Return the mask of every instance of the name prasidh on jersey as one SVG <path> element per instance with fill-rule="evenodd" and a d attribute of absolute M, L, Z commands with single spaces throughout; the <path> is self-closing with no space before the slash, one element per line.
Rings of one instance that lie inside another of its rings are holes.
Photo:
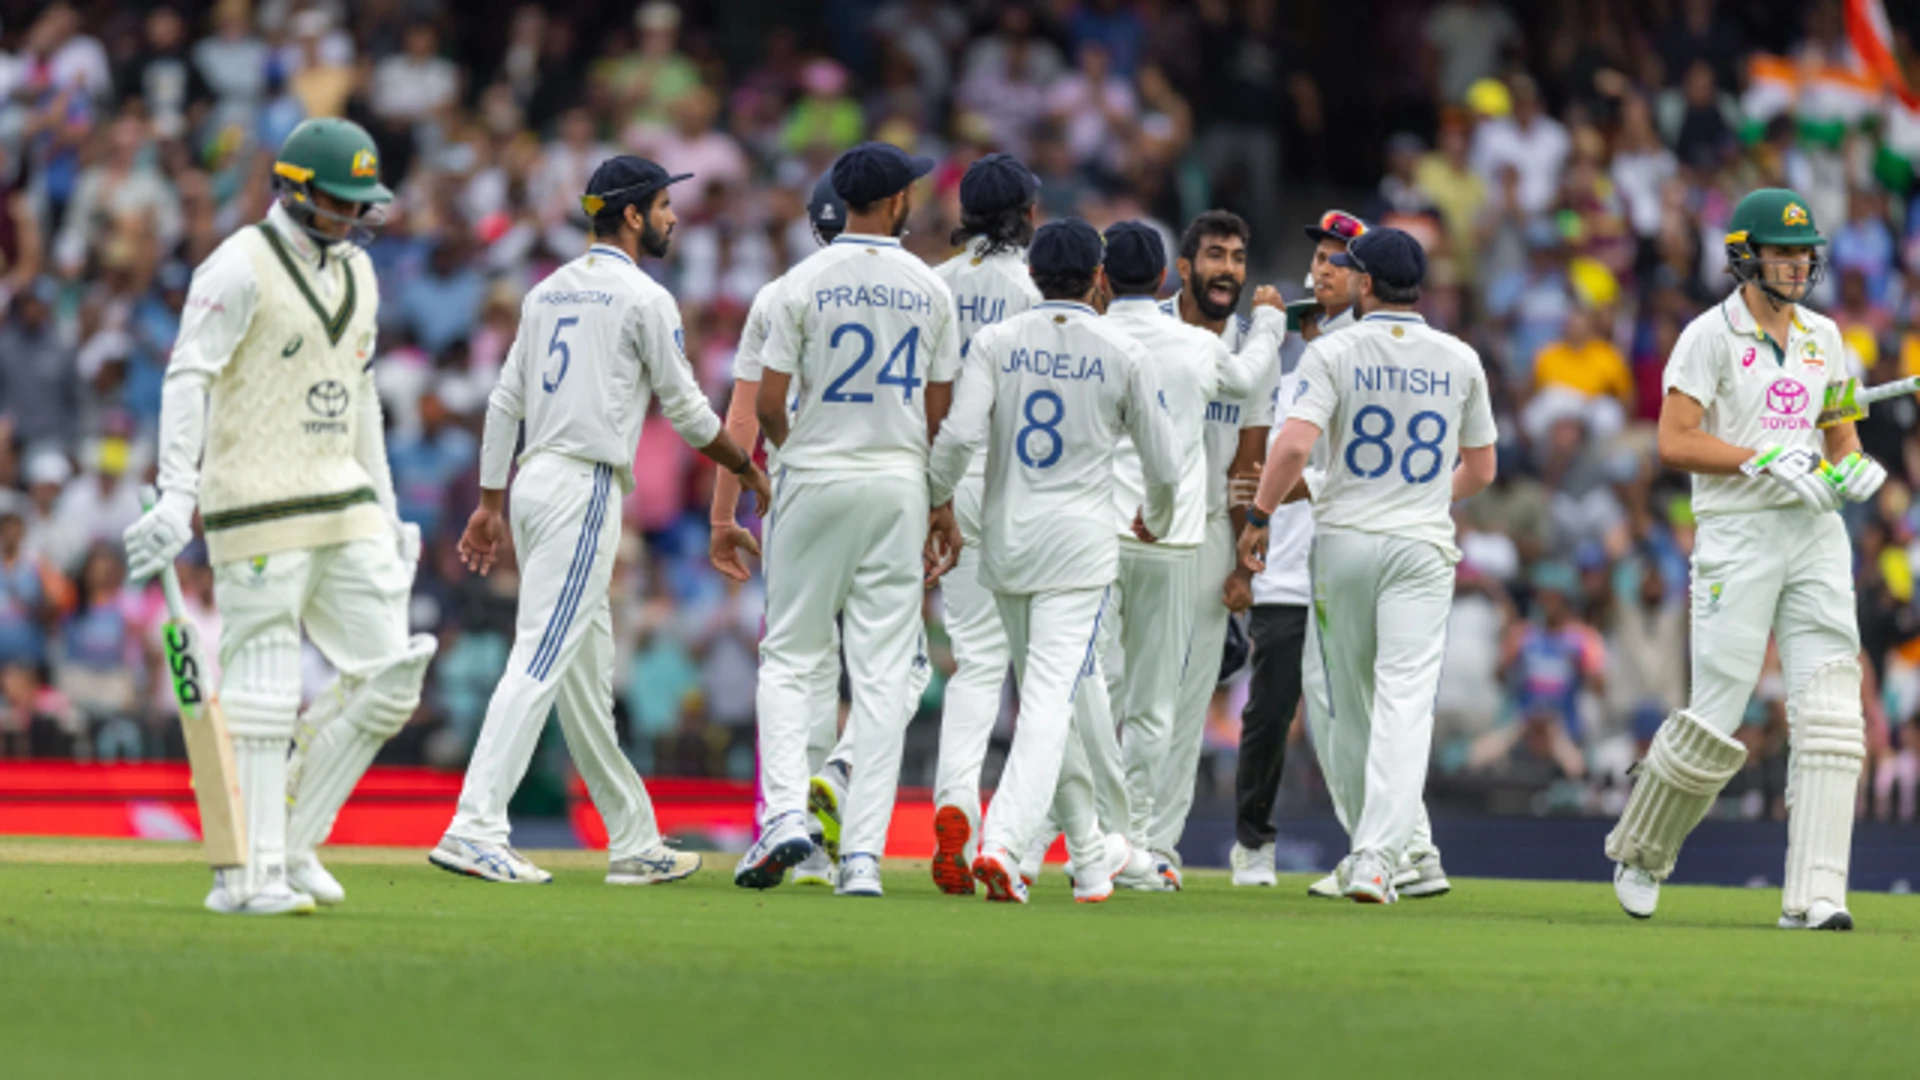
<path fill-rule="evenodd" d="M 1105 381 L 1103 360 L 1097 356 L 1091 357 L 1041 349 L 1015 348 L 1010 351 L 1003 372 L 1025 371 L 1035 375 L 1057 379 Z"/>
<path fill-rule="evenodd" d="M 1403 368 L 1381 365 L 1369 368 L 1357 367 L 1353 370 L 1355 391 L 1388 392 L 1435 396 L 1451 396 L 1451 373 L 1423 368 Z"/>
<path fill-rule="evenodd" d="M 875 309 L 896 310 L 912 315 L 932 315 L 933 303 L 930 295 L 923 291 L 907 287 L 863 284 L 857 286 L 843 285 L 817 289 L 815 295 L 816 312 L 823 312 L 830 308 L 857 307 Z"/>

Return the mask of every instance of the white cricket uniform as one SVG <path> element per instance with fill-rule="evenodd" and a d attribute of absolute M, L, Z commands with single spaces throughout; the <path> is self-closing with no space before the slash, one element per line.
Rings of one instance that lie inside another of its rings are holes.
<path fill-rule="evenodd" d="M 1316 339 L 1303 356 L 1289 418 L 1311 422 L 1322 430 L 1328 453 L 1325 480 L 1313 503 L 1317 526 L 1311 559 L 1315 609 L 1332 706 L 1322 750 L 1331 795 L 1342 801 L 1341 819 L 1348 824 L 1354 853 L 1373 852 L 1392 868 L 1411 845 L 1419 822 L 1431 740 L 1432 714 L 1453 590 L 1453 567 L 1459 558 L 1450 511 L 1452 471 L 1460 449 L 1491 446 L 1497 437 L 1484 373 L 1474 349 L 1409 313 L 1375 312 L 1338 335 Z"/>
<path fill-rule="evenodd" d="M 1103 603 L 1119 570 L 1118 542 L 1111 524 L 1115 447 L 1122 432 L 1133 436 L 1146 480 L 1144 515 L 1148 530 L 1165 535 L 1172 527 L 1181 470 L 1170 416 L 1161 404 L 1151 358 L 1137 342 L 1082 303 L 1049 301 L 974 336 L 952 414 L 936 442 L 929 468 L 932 499 L 948 496 L 979 444 L 986 443 L 988 461 L 983 510 L 982 580 L 993 593 L 1010 641 L 1020 690 L 1020 715 L 1012 749 L 984 825 L 985 842 L 1016 854 L 1023 852 L 1053 807 L 1076 861 L 1097 858 L 1100 835 L 1092 813 L 1092 795 L 1070 719 L 1078 695 L 1105 695 L 1094 661 Z"/>
<path fill-rule="evenodd" d="M 982 553 L 981 508 L 987 454 L 975 454 L 954 493 L 954 511 L 965 543 L 958 560 L 940 581 L 956 670 L 945 689 L 936 774 L 935 805 L 961 807 L 978 829 L 980 775 L 1000 707 L 1011 655 L 992 594 L 979 580 Z M 949 259 L 934 269 L 953 292 L 963 360 L 979 330 L 1024 312 L 1042 300 L 1032 281 L 1022 247 L 986 254 L 987 240 L 977 237 L 964 252 Z"/>
<path fill-rule="evenodd" d="M 1236 394 L 1231 380 L 1206 403 L 1205 444 L 1206 488 L 1204 533 L 1196 560 L 1190 649 L 1184 666 L 1162 781 L 1157 790 L 1149 833 L 1153 850 L 1178 859 L 1176 848 L 1192 806 L 1208 711 L 1219 676 L 1229 616 L 1221 592 L 1237 561 L 1236 540 L 1229 511 L 1228 473 L 1237 454 L 1241 430 L 1273 426 L 1275 387 L 1280 374 L 1279 352 L 1285 337 L 1285 312 L 1259 306 L 1250 317 L 1230 315 L 1218 336 L 1237 361 L 1251 364 L 1248 389 Z M 1162 312 L 1179 320 L 1177 296 L 1161 303 Z"/>
<path fill-rule="evenodd" d="M 524 421 L 524 444 L 511 494 L 510 520 L 521 577 L 515 641 L 485 718 L 448 836 L 502 844 L 509 839 L 508 802 L 524 776 L 549 713 L 556 705 L 570 753 L 608 829 L 611 859 L 635 857 L 659 844 L 660 836 L 646 789 L 619 745 L 612 718 L 614 645 L 608 593 L 621 531 L 620 499 L 633 488 L 632 467 L 650 401 L 657 392 L 666 419 L 691 446 L 706 447 L 720 434 L 721 424 L 700 389 L 684 351 L 680 315 L 672 296 L 616 248 L 598 243 L 537 285 L 523 300 L 520 327 L 489 402 L 480 466 L 481 488 L 498 491 L 507 485 L 517 429 Z"/>
<path fill-rule="evenodd" d="M 774 521 L 764 546 L 769 605 L 757 697 L 764 825 L 783 813 L 805 812 L 807 680 L 834 648 L 833 617 L 840 613 L 853 700 L 849 723 L 855 754 L 841 841 L 842 855 L 882 855 L 897 789 L 912 671 L 921 634 L 922 556 L 927 529 L 926 466 L 928 444 L 924 384 L 952 382 L 960 362 L 951 294 L 942 279 L 893 239 L 847 233 L 788 273 L 764 355 L 765 368 L 794 375 L 799 402 L 792 430 L 781 448 Z"/>
<path fill-rule="evenodd" d="M 839 730 L 839 681 L 841 670 L 838 627 L 836 623 L 834 646 L 811 675 L 808 692 L 810 722 L 808 730 L 807 755 L 809 772 L 818 775 L 828 761 L 851 762 L 852 748 L 847 733 Z M 763 379 L 763 355 L 771 330 L 771 313 L 779 306 L 785 275 L 762 286 L 751 303 L 736 352 L 732 372 L 738 394 L 740 382 L 758 383 Z M 766 463 L 769 476 L 778 474 L 778 447 L 766 443 Z M 767 507 L 763 516 L 763 532 L 771 529 L 773 507 Z M 797 387 L 789 397 L 789 418 L 797 407 Z"/>
<path fill-rule="evenodd" d="M 1760 674 L 1770 631 L 1777 637 L 1790 700 L 1813 672 L 1829 660 L 1855 658 L 1859 650 L 1850 542 L 1839 514 L 1808 511 L 1788 488 L 1767 477 L 1735 476 L 1693 476 L 1693 509 L 1699 523 L 1692 558 L 1692 680 L 1689 711 L 1717 732 L 1734 734 Z M 1824 437 L 1813 423 L 1828 384 L 1845 381 L 1844 345 L 1832 320 L 1799 306 L 1784 350 L 1778 350 L 1758 329 L 1738 289 L 1721 304 L 1692 320 L 1675 344 L 1663 376 L 1664 390 L 1685 393 L 1706 407 L 1701 429 L 1731 444 L 1755 449 L 1774 444 L 1824 455 Z"/>
<path fill-rule="evenodd" d="M 158 486 L 197 498 L 214 568 L 216 604 L 222 616 L 220 696 L 234 746 L 250 851 L 246 869 L 224 880 L 235 901 L 283 876 L 286 859 L 303 857 L 325 838 L 340 808 L 380 746 L 412 716 L 433 643 L 408 640 L 407 606 L 414 570 L 400 558 L 392 481 L 385 454 L 381 410 L 371 371 L 378 293 L 371 262 L 360 249 L 340 243 L 322 250 L 277 202 L 262 222 L 229 236 L 194 272 L 163 388 Z M 308 716 L 300 717 L 300 636 L 303 629 L 339 674 Z M 287 747 L 304 719 L 294 765 Z"/>

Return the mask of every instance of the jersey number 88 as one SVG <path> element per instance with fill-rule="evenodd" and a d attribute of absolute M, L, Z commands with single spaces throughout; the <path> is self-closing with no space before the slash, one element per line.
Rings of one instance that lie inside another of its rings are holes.
<path fill-rule="evenodd" d="M 1392 413 L 1380 405 L 1370 403 L 1354 415 L 1351 436 L 1343 457 L 1350 472 L 1363 479 L 1377 479 L 1387 474 L 1395 462 L 1395 450 L 1387 440 L 1394 434 L 1397 424 Z M 1431 482 L 1439 476 L 1445 463 L 1442 445 L 1448 431 L 1447 418 L 1432 410 L 1422 410 L 1411 417 L 1407 425 L 1408 445 L 1398 458 L 1399 472 L 1406 483 L 1420 484 Z M 1362 458 L 1374 458 L 1377 452 L 1377 465 L 1371 468 L 1363 467 Z M 1433 432 L 1429 437 L 1423 437 L 1423 430 Z M 1362 448 L 1373 448 L 1363 455 Z M 1416 473 L 1416 462 L 1423 467 Z"/>

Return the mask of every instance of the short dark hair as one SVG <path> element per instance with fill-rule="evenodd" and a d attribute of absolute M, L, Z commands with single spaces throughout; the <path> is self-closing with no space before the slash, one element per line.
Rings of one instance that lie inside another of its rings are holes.
<path fill-rule="evenodd" d="M 1109 282 L 1112 294 L 1117 297 L 1121 296 L 1156 295 L 1160 285 L 1160 281 L 1124 282 L 1109 276 Z"/>
<path fill-rule="evenodd" d="M 976 237 L 985 237 L 988 242 L 982 254 L 991 255 L 1030 245 L 1034 234 L 1034 227 L 1029 214 L 1031 203 L 1020 207 L 978 215 L 962 212 L 959 225 L 950 235 L 950 244 L 961 245 Z"/>
<path fill-rule="evenodd" d="M 1245 220 L 1231 211 L 1216 209 L 1206 211 L 1195 217 L 1182 234 L 1179 247 L 1179 257 L 1190 261 L 1195 258 L 1204 240 L 1210 237 L 1236 237 L 1250 246 L 1251 240 L 1251 231 Z"/>
<path fill-rule="evenodd" d="M 1402 286 L 1391 285 L 1377 278 L 1373 278 L 1372 288 L 1375 299 L 1383 304 L 1400 305 L 1411 305 L 1417 303 L 1421 297 L 1420 285 Z"/>
<path fill-rule="evenodd" d="M 1094 280 L 1093 273 L 1034 273 L 1031 277 L 1045 300 L 1081 300 L 1092 290 Z"/>

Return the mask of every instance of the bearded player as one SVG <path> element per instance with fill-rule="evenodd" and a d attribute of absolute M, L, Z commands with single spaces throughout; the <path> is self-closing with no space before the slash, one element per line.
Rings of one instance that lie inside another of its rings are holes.
<path fill-rule="evenodd" d="M 1851 422 L 1818 430 L 1811 419 L 1829 384 L 1845 378 L 1842 341 L 1834 322 L 1801 306 L 1826 267 L 1818 249 L 1825 244 L 1805 200 L 1788 189 L 1761 189 L 1737 204 L 1726 239 L 1729 272 L 1740 285 L 1725 301 L 1688 324 L 1666 366 L 1657 444 L 1665 466 L 1693 473 L 1693 507 L 1699 523 L 1692 559 L 1692 677 L 1689 704 L 1664 721 L 1638 770 L 1639 780 L 1605 849 L 1616 862 L 1616 893 L 1623 910 L 1637 918 L 1651 917 L 1682 842 L 1748 755 L 1734 734 L 1761 671 L 1770 630 L 1777 641 L 1786 679 L 1791 750 L 1788 783 L 1789 830 L 1780 927 L 1851 930 L 1846 893 L 1856 786 L 1864 754 L 1862 674 L 1848 535 L 1836 511 L 1843 501 L 1870 500 L 1886 479 L 1885 468 L 1863 454 Z"/>
<path fill-rule="evenodd" d="M 299 913 L 342 902 L 345 892 L 313 855 L 343 803 L 380 748 L 412 716 L 436 641 L 430 634 L 408 637 L 407 606 L 420 546 L 418 529 L 399 520 L 382 434 L 382 417 L 371 371 L 379 293 L 370 259 L 351 239 L 373 224 L 392 194 L 380 181 L 377 150 L 366 130 L 342 119 L 303 122 L 286 138 L 273 168 L 277 199 L 264 220 L 231 236 L 195 271 L 164 385 L 159 438 L 159 500 L 126 533 L 130 577 L 139 581 L 159 573 L 191 539 L 197 504 L 206 536 L 222 625 L 220 697 L 232 737 L 249 849 L 245 866 L 218 872 L 205 906 L 233 915 Z M 302 630 L 340 673 L 304 715 L 300 715 Z"/>

